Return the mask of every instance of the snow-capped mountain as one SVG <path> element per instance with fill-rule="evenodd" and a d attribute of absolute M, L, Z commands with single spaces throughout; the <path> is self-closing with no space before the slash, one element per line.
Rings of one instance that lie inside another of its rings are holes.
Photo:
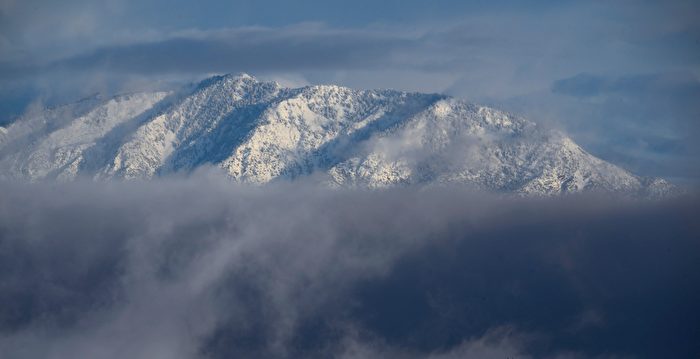
<path fill-rule="evenodd" d="M 274 82 L 262 82 L 244 74 L 212 77 L 189 91 L 143 93 L 120 96 L 105 100 L 99 97 L 25 116 L 6 128 L 0 129 L 0 177 L 7 179 L 47 179 L 70 180 L 82 175 L 98 179 L 124 178 L 148 178 L 193 170 L 205 164 L 219 166 L 235 181 L 258 184 L 283 179 L 295 179 L 311 175 L 319 176 L 332 185 L 376 188 L 401 185 L 457 184 L 468 185 L 487 190 L 539 194 L 553 194 L 597 190 L 646 195 L 660 195 L 673 187 L 663 180 L 641 178 L 589 154 L 565 135 L 511 114 L 441 95 L 382 90 L 357 90 L 335 86 L 312 86 L 300 88 L 285 88 Z"/>

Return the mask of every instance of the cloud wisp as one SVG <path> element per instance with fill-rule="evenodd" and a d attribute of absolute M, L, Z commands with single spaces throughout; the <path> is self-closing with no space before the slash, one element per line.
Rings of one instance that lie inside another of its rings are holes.
<path fill-rule="evenodd" d="M 195 176 L 189 179 L 167 179 L 144 183 L 3 184 L 0 206 L 0 350 L 10 358 L 117 357 L 182 358 L 247 356 L 268 357 L 555 357 L 559 356 L 682 357 L 698 351 L 698 324 L 700 229 L 693 220 L 698 201 L 643 202 L 605 201 L 599 198 L 575 197 L 551 200 L 495 198 L 453 189 L 412 190 L 404 189 L 376 192 L 325 190 L 299 184 L 249 188 Z"/>

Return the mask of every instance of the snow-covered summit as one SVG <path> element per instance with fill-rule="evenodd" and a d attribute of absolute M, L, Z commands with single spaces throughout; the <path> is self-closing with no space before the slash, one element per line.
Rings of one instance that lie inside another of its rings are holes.
<path fill-rule="evenodd" d="M 97 98 L 28 115 L 0 131 L 0 177 L 31 180 L 50 179 L 69 180 L 81 175 L 99 179 L 122 178 L 146 178 L 193 170 L 205 164 L 219 166 L 236 182 L 260 183 L 321 174 L 332 185 L 376 188 L 403 185 L 459 184 L 494 191 L 540 194 L 554 194 L 597 190 L 647 195 L 662 195 L 673 187 L 663 180 L 641 178 L 589 154 L 564 134 L 543 128 L 530 121 L 501 111 L 436 94 L 411 93 L 391 90 L 358 90 L 332 85 L 285 88 L 274 82 L 263 82 L 247 74 L 214 76 L 203 81 L 192 90 L 173 93 L 163 92 L 132 94 L 105 100 Z"/>

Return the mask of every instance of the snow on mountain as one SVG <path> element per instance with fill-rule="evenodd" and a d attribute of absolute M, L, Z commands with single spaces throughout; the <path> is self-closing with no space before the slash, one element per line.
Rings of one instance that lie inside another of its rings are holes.
<path fill-rule="evenodd" d="M 327 183 L 336 186 L 380 188 L 399 185 L 467 185 L 486 190 L 533 194 L 557 194 L 596 190 L 644 195 L 662 195 L 673 188 L 665 180 L 639 177 L 589 154 L 565 135 L 511 114 L 441 95 L 382 90 L 356 90 L 335 86 L 312 86 L 300 88 L 285 88 L 274 82 L 263 82 L 245 74 L 212 77 L 187 93 L 156 92 L 126 95 L 107 100 L 92 98 L 75 104 L 28 115 L 0 131 L 0 178 L 37 180 L 48 179 L 68 180 L 81 176 L 105 179 L 148 178 L 193 170 L 204 164 L 219 166 L 235 181 L 258 184 L 278 180 L 289 180 L 311 175 L 323 175 Z"/>
<path fill-rule="evenodd" d="M 0 152 L 0 167 L 6 177 L 31 179 L 52 178 L 73 178 L 79 174 L 80 166 L 85 162 L 87 153 L 98 145 L 109 133 L 122 124 L 145 112 L 166 96 L 164 92 L 121 96 L 99 103 L 95 103 L 96 99 L 82 102 L 75 106 L 59 108 L 25 118 L 12 124 L 6 131 L 7 140 L 1 143 Z"/>

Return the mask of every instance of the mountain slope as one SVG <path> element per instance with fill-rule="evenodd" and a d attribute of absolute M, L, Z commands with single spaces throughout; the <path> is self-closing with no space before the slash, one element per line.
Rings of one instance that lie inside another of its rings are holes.
<path fill-rule="evenodd" d="M 251 184 L 321 174 L 330 185 L 378 188 L 399 185 L 455 184 L 473 186 L 484 190 L 537 194 L 556 194 L 595 190 L 657 196 L 672 188 L 663 180 L 641 178 L 589 154 L 562 133 L 538 127 L 535 123 L 497 110 L 436 94 L 409 93 L 389 90 L 356 90 L 335 86 L 312 86 L 294 89 L 284 88 L 274 82 L 261 82 L 248 75 L 214 77 L 204 81 L 194 90 L 182 93 L 148 93 L 120 96 L 106 101 L 92 99 L 83 103 L 28 116 L 3 129 L 0 144 L 0 177 L 5 178 L 37 180 L 46 179 L 69 180 L 81 175 L 99 179 L 122 178 L 148 178 L 193 170 L 205 164 L 219 166 L 234 180 Z"/>
<path fill-rule="evenodd" d="M 132 119 L 148 110 L 167 95 L 163 92 L 121 96 L 99 103 L 97 98 L 84 101 L 78 104 L 51 110 L 18 121 L 5 130 L 5 139 L 0 145 L 0 165 L 4 176 L 33 179 L 48 178 L 72 178 L 79 174 L 80 165 L 84 162 L 86 152 L 105 140 L 105 136 L 121 124 Z"/>

